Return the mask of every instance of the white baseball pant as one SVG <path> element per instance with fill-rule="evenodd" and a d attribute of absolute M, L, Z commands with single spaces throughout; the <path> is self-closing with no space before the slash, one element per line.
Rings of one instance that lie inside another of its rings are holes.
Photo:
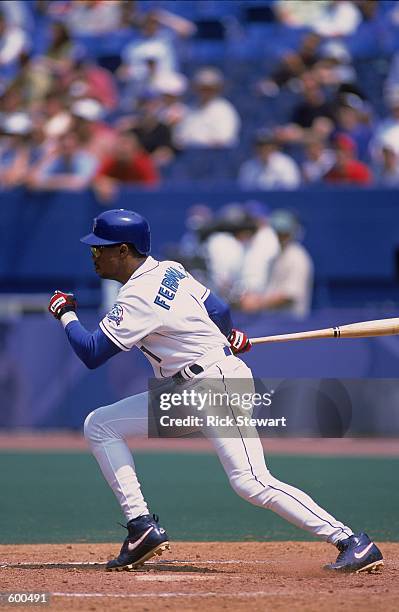
<path fill-rule="evenodd" d="M 251 503 L 271 510 L 293 524 L 332 544 L 353 534 L 351 529 L 336 519 L 319 506 L 304 492 L 273 477 L 266 466 L 262 447 L 259 437 L 252 432 L 251 437 L 246 437 L 244 431 L 237 427 L 234 437 L 209 437 L 235 492 Z M 111 405 L 98 408 L 89 414 L 85 420 L 84 429 L 85 436 L 106 480 L 114 492 L 127 520 L 150 513 L 141 491 L 132 454 L 125 441 L 127 436 L 148 437 L 148 392 L 126 398 Z M 230 355 L 207 369 L 202 376 L 208 379 L 221 379 L 228 386 L 229 379 L 242 378 L 253 378 L 250 369 L 239 359 Z"/>

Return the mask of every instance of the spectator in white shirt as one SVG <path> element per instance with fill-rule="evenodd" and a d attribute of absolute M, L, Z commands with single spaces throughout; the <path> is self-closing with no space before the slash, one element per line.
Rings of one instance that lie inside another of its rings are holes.
<path fill-rule="evenodd" d="M 379 185 L 387 187 L 393 187 L 397 188 L 399 185 L 399 154 L 392 146 L 386 145 L 382 148 L 381 155 L 381 161 L 375 165 L 374 172 L 375 182 Z"/>
<path fill-rule="evenodd" d="M 335 157 L 333 151 L 327 147 L 326 142 L 322 139 L 316 136 L 309 136 L 305 141 L 305 149 L 304 147 L 305 158 L 301 167 L 303 178 L 306 183 L 314 183 L 321 182 L 327 172 L 331 169 L 335 162 Z"/>
<path fill-rule="evenodd" d="M 277 209 L 270 215 L 270 224 L 277 234 L 281 249 L 272 265 L 269 282 L 263 295 L 252 293 L 245 294 L 241 299 L 240 308 L 246 312 L 256 312 L 265 310 L 286 312 L 299 317 L 304 317 L 309 313 L 311 302 L 313 286 L 313 263 L 306 249 L 298 242 L 296 238 L 301 229 L 295 216 L 289 211 L 282 209 Z"/>
<path fill-rule="evenodd" d="M 311 28 L 318 34 L 325 37 L 347 36 L 353 34 L 362 20 L 362 14 L 356 4 L 350 0 L 276 0 L 274 9 L 279 20 L 289 27 L 307 27 Z"/>
<path fill-rule="evenodd" d="M 118 70 L 118 77 L 122 80 L 128 81 L 132 79 L 136 82 L 146 78 L 149 70 L 148 61 L 153 62 L 156 69 L 153 77 L 158 77 L 165 73 L 175 72 L 178 68 L 178 60 L 176 46 L 177 37 L 185 38 L 193 35 L 197 27 L 189 20 L 164 10 L 154 10 L 146 13 L 140 25 L 138 34 L 122 51 L 122 64 Z"/>
<path fill-rule="evenodd" d="M 160 94 L 160 104 L 158 112 L 158 119 L 168 126 L 170 126 L 173 131 L 177 125 L 182 121 L 188 111 L 188 107 L 183 101 L 183 96 L 186 92 L 188 80 L 183 74 L 177 73 L 167 73 L 162 75 L 153 82 L 153 89 Z"/>
<path fill-rule="evenodd" d="M 223 208 L 219 220 L 218 230 L 207 239 L 204 246 L 204 252 L 206 257 L 210 283 L 217 293 L 231 303 L 238 303 L 241 295 L 249 291 L 259 293 L 264 292 L 269 276 L 271 263 L 280 250 L 279 244 L 274 230 L 269 226 L 264 211 L 259 212 L 262 207 L 260 203 L 249 202 L 245 206 L 235 203 L 230 204 Z"/>
<path fill-rule="evenodd" d="M 333 37 L 348 36 L 354 34 L 362 20 L 362 14 L 354 2 L 347 0 L 332 0 L 313 22 L 313 28 L 316 33 L 324 37 Z"/>
<path fill-rule="evenodd" d="M 189 109 L 185 117 L 177 127 L 175 136 L 177 146 L 181 148 L 194 147 L 203 147 L 218 148 L 231 147 L 237 144 L 238 140 L 241 121 L 239 116 L 233 105 L 221 95 L 224 83 L 223 74 L 218 70 L 211 67 L 201 68 L 194 76 L 193 84 L 198 101 L 197 105 Z"/>
<path fill-rule="evenodd" d="M 257 226 L 256 232 L 252 238 L 243 243 L 244 255 L 241 268 L 240 289 L 241 294 L 248 292 L 263 293 L 268 282 L 273 261 L 280 251 L 280 245 L 276 233 L 269 223 L 269 215 L 268 208 L 261 203 L 256 201 L 249 201 L 244 206 L 244 210 L 254 218 Z"/>
<path fill-rule="evenodd" d="M 273 7 L 275 13 L 279 21 L 289 27 L 295 28 L 300 27 L 310 27 L 319 19 L 324 15 L 326 6 L 329 4 L 329 0 L 275 0 Z"/>
<path fill-rule="evenodd" d="M 66 17 L 68 28 L 75 35 L 100 35 L 114 32 L 122 27 L 123 3 L 119 0 L 107 0 L 100 2 L 90 2 L 83 0 L 68 3 Z"/>
<path fill-rule="evenodd" d="M 389 116 L 383 120 L 377 125 L 373 139 L 370 145 L 373 159 L 377 163 L 382 161 L 382 151 L 385 146 L 399 154 L 399 87 L 393 87 L 392 89 L 388 89 L 385 94 L 385 100 L 390 112 Z"/>
<path fill-rule="evenodd" d="M 25 176 L 28 171 L 31 154 L 29 144 L 29 139 L 32 133 L 32 121 L 28 114 L 21 112 L 3 114 L 0 129 L 0 188 L 5 189 L 12 188 L 23 184 Z"/>
<path fill-rule="evenodd" d="M 272 131 L 267 129 L 262 129 L 256 134 L 255 141 L 255 156 L 243 163 L 239 171 L 238 179 L 240 186 L 244 189 L 295 189 L 300 185 L 301 181 L 300 171 L 294 160 L 289 156 L 281 152 Z"/>
<path fill-rule="evenodd" d="M 7 24 L 4 14 L 0 12 L 0 67 L 6 67 L 17 61 L 22 52 L 28 49 L 29 41 L 25 32 L 17 26 L 11 24 Z"/>

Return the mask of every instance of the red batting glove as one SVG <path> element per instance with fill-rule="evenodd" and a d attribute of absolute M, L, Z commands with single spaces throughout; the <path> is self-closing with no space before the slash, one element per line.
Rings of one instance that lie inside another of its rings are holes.
<path fill-rule="evenodd" d="M 231 332 L 228 337 L 228 341 L 233 352 L 235 354 L 243 353 L 248 351 L 253 347 L 247 335 L 243 332 L 239 330 L 233 328 Z"/>
<path fill-rule="evenodd" d="M 50 300 L 48 308 L 49 312 L 57 319 L 59 320 L 64 313 L 72 311 L 75 312 L 77 305 L 76 299 L 72 293 L 67 293 L 57 290 L 56 290 Z"/>

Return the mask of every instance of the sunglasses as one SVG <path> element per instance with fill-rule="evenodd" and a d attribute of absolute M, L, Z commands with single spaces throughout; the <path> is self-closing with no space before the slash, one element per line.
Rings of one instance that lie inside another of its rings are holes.
<path fill-rule="evenodd" d="M 114 244 L 110 245 L 90 246 L 90 250 L 94 258 L 99 258 L 103 250 L 104 249 L 108 249 L 113 248 L 117 246 L 120 246 L 120 244 Z"/>

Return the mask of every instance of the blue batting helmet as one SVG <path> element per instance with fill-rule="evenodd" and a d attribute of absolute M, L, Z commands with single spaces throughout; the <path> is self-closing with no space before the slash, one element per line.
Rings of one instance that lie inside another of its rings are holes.
<path fill-rule="evenodd" d="M 146 219 L 137 213 L 129 210 L 121 209 L 113 209 L 104 212 L 94 219 L 92 234 L 91 233 L 81 238 L 81 242 L 92 246 L 113 245 L 111 244 L 127 243 L 132 244 L 141 255 L 148 255 L 151 249 L 150 228 Z"/>

